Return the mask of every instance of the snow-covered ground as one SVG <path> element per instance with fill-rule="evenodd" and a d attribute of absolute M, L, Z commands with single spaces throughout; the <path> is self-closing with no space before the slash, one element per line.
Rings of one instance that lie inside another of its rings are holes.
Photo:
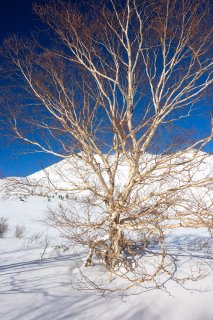
<path fill-rule="evenodd" d="M 170 232 L 166 240 L 167 247 L 174 254 L 175 260 L 183 275 L 187 275 L 188 269 L 196 275 L 196 266 L 203 275 L 202 279 L 194 282 L 190 280 L 186 281 L 181 285 L 170 279 L 166 279 L 164 285 L 157 290 L 151 282 L 146 288 L 134 288 L 126 292 L 118 292 L 107 294 L 103 296 L 95 290 L 80 290 L 80 286 L 84 286 L 83 282 L 79 282 L 79 270 L 83 270 L 91 275 L 91 279 L 96 278 L 103 270 L 101 266 L 85 268 L 81 259 L 85 259 L 87 252 L 80 248 L 80 255 L 77 247 L 70 247 L 68 243 L 60 237 L 58 232 L 45 224 L 44 219 L 48 212 L 48 206 L 52 208 L 61 202 L 66 203 L 66 191 L 64 191 L 63 200 L 49 186 L 46 197 L 32 195 L 27 197 L 0 199 L 0 217 L 8 218 L 9 230 L 4 238 L 0 240 L 0 320 L 59 320 L 102 319 L 111 320 L 115 319 L 150 320 L 213 320 L 213 239 L 209 239 L 209 233 L 204 229 L 189 230 L 191 229 L 180 228 Z M 65 187 L 71 183 L 70 178 L 74 176 L 75 167 L 65 162 L 61 162 L 48 168 L 45 173 L 41 171 L 30 176 L 31 181 L 35 179 L 40 180 L 42 186 L 45 178 L 50 177 L 51 181 Z M 209 156 L 203 170 L 198 171 L 201 176 L 212 172 L 212 156 Z M 27 228 L 22 239 L 15 238 L 14 231 L 17 225 L 23 225 Z M 118 176 L 119 181 L 125 182 L 125 165 L 119 169 L 122 176 Z M 3 187 L 3 181 L 0 181 L 0 194 Z M 64 169 L 67 174 L 61 174 Z M 108 276 L 105 272 L 104 276 Z"/>
<path fill-rule="evenodd" d="M 47 211 L 48 199 L 33 196 L 23 201 L 13 199 L 5 200 L 0 200 L 0 216 L 8 217 L 10 229 L 6 237 L 0 240 L 0 319 L 9 320 L 40 320 L 100 319 L 167 320 L 213 320 L 213 270 L 204 278 L 196 282 L 187 281 L 184 285 L 189 289 L 185 289 L 171 280 L 166 283 L 166 290 L 156 289 L 133 289 L 121 297 L 121 293 L 113 294 L 103 297 L 94 291 L 80 290 L 76 279 L 78 258 L 74 247 L 66 251 L 56 247 L 63 241 L 59 239 L 56 231 L 50 229 L 41 222 Z M 196 232 L 192 233 L 183 229 L 176 235 L 170 235 L 170 243 L 177 246 L 180 238 L 192 239 L 196 236 Z M 195 260 L 197 255 L 202 255 L 204 263 L 208 263 L 209 270 L 213 259 L 212 251 L 198 252 L 199 246 L 190 253 Z M 24 239 L 14 239 L 13 230 L 16 224 L 23 224 L 27 227 Z M 201 229 L 199 236 L 205 239 L 206 233 Z M 97 269 L 91 266 L 89 272 L 96 274 Z M 45 252 L 45 238 L 49 241 L 48 246 Z M 181 249 L 179 255 L 179 259 L 184 255 Z"/>
<path fill-rule="evenodd" d="M 173 296 L 170 296 L 166 293 L 160 290 L 151 290 L 137 295 L 121 298 L 116 296 L 104 298 L 96 295 L 94 292 L 87 293 L 73 289 L 71 281 L 75 267 L 75 254 L 69 253 L 61 255 L 56 251 L 50 251 L 41 261 L 40 256 L 40 250 L 33 248 L 21 248 L 21 241 L 6 239 L 1 241 L 1 248 L 5 246 L 11 247 L 7 252 L 1 254 L 1 278 L 0 297 L 1 301 L 0 318 L 6 320 L 47 319 L 68 319 L 132 319 L 139 320 L 143 319 L 150 320 L 172 320 L 212 320 L 213 313 L 211 284 L 212 276 L 193 286 L 199 291 L 187 291 L 173 284 L 170 289 Z M 200 293 L 200 289 L 208 289 L 209 291 Z"/>

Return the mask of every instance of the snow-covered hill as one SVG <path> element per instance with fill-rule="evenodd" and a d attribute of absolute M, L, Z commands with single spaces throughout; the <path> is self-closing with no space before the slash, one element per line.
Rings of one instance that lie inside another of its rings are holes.
<path fill-rule="evenodd" d="M 71 157 L 73 158 L 63 160 L 31 175 L 25 178 L 20 178 L 20 182 L 18 185 L 16 178 L 15 184 L 12 178 L 7 183 L 8 193 L 13 193 L 14 186 L 17 185 L 15 192 L 19 191 L 24 194 L 28 194 L 32 191 L 34 194 L 47 195 L 54 193 L 54 192 L 71 193 L 75 194 L 74 189 L 79 185 L 84 186 L 88 181 L 96 188 L 102 189 L 97 178 L 87 164 L 77 157 Z M 158 161 L 158 157 L 150 154 L 145 154 L 142 158 L 140 164 L 140 170 L 143 175 L 149 168 L 151 173 L 146 178 L 143 189 L 140 185 L 140 190 L 145 193 L 149 193 L 169 186 L 172 187 L 179 185 L 180 181 L 191 179 L 194 181 L 211 177 L 213 178 L 213 155 L 208 155 L 200 151 L 188 166 L 187 164 L 178 166 L 179 163 L 189 159 L 193 159 L 193 153 L 192 151 L 185 155 L 178 155 L 171 158 L 169 155 L 165 156 L 165 160 L 159 162 L 156 169 L 155 168 Z M 115 178 L 115 184 L 118 192 L 126 184 L 130 168 L 125 161 L 121 160 L 118 165 Z M 97 155 L 96 159 L 98 166 L 102 167 L 102 160 Z M 104 168 L 102 170 L 106 183 L 109 180 Z M 109 156 L 109 162 L 113 165 L 114 160 L 113 156 Z M 171 162 L 175 164 L 173 172 L 171 169 Z M 201 195 L 201 190 L 196 189 L 196 193 Z M 25 184 L 32 185 L 26 189 Z M 79 196 L 79 189 L 76 194 Z M 85 192 L 81 191 L 82 196 Z M 152 168 L 154 169 L 152 174 Z"/>

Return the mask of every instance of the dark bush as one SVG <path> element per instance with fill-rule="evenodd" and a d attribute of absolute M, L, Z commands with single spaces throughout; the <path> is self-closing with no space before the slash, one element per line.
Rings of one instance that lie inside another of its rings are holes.
<path fill-rule="evenodd" d="M 7 220 L 8 222 L 8 219 L 4 217 L 0 217 L 0 238 L 3 238 L 5 236 L 9 229 L 9 226 Z"/>

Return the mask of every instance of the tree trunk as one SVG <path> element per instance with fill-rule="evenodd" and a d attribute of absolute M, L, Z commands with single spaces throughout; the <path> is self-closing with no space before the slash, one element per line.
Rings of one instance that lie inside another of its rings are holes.
<path fill-rule="evenodd" d="M 123 232 L 120 227 L 119 224 L 114 221 L 113 221 L 110 226 L 109 229 L 109 237 L 110 243 L 109 248 L 106 253 L 105 257 L 105 261 L 107 265 L 110 269 L 114 269 L 116 265 L 121 259 L 121 254 L 124 247 L 124 237 Z"/>

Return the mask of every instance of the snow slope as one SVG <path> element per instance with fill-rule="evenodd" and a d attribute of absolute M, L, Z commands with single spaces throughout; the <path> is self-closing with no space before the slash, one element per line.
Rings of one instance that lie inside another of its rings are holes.
<path fill-rule="evenodd" d="M 67 243 L 60 239 L 57 231 L 50 228 L 41 221 L 46 216 L 48 205 L 55 206 L 61 201 L 55 197 L 50 203 L 46 197 L 31 196 L 25 199 L 0 199 L 0 217 L 7 217 L 10 229 L 5 238 L 0 239 L 0 319 L 9 320 L 68 320 L 99 319 L 113 320 L 117 319 L 134 320 L 213 320 L 213 255 L 212 246 L 206 247 L 199 245 L 206 242 L 208 235 L 204 229 L 196 230 L 189 230 L 181 228 L 175 233 L 171 233 L 167 240 L 169 245 L 175 250 L 178 263 L 184 268 L 189 268 L 191 259 L 195 262 L 202 260 L 206 277 L 196 282 L 187 281 L 181 286 L 169 279 L 165 284 L 165 288 L 155 289 L 151 285 L 147 288 L 135 288 L 127 293 L 118 293 L 110 294 L 104 297 L 94 291 L 79 290 L 78 275 L 78 265 L 82 265 L 81 258 L 85 259 L 86 252 L 82 251 L 81 257 L 76 252 L 76 248 L 71 247 L 69 250 L 65 251 Z M 17 224 L 24 224 L 26 228 L 26 233 L 23 239 L 14 239 L 14 229 Z M 99 266 L 87 268 L 87 272 L 96 277 Z M 57 171 L 55 166 L 46 169 L 52 174 Z M 38 172 L 33 177 L 43 177 L 43 172 Z M 187 246 L 178 247 L 181 240 Z M 55 174 L 56 179 L 60 178 Z"/>
<path fill-rule="evenodd" d="M 146 320 L 213 320 L 213 307 L 212 303 L 213 289 L 213 276 L 212 274 L 201 281 L 187 284 L 189 288 L 193 288 L 195 290 L 187 290 L 179 286 L 172 282 L 167 284 L 167 289 L 170 290 L 170 295 L 164 291 L 155 289 L 145 291 L 140 294 L 133 290 L 132 295 L 121 297 L 116 295 L 104 297 L 99 296 L 94 292 L 78 291 L 72 284 L 76 268 L 76 254 L 73 252 L 63 253 L 59 250 L 49 249 L 43 258 L 40 260 L 41 248 L 36 248 L 32 246 L 24 247 L 22 240 L 8 238 L 0 240 L 1 261 L 0 270 L 0 319 L 9 320 L 75 320 L 96 319 L 115 320 L 119 319 Z M 92 268 L 90 272 L 94 272 Z"/>
<path fill-rule="evenodd" d="M 86 178 L 91 181 L 95 180 L 94 174 L 90 170 L 88 166 L 77 157 L 72 158 L 63 160 L 46 168 L 45 170 L 41 170 L 29 176 L 28 179 L 33 182 L 34 181 L 39 182 L 41 186 L 43 184 L 49 187 L 50 190 L 54 188 L 55 184 L 59 188 L 65 189 L 70 187 L 74 183 L 83 181 L 81 177 L 82 171 L 89 176 Z M 200 152 L 196 155 L 196 159 L 192 160 L 190 172 L 195 180 L 202 179 L 209 175 L 213 177 L 213 155 L 207 155 L 206 153 L 199 151 Z M 125 184 L 127 177 L 129 169 L 126 163 L 121 159 L 118 166 L 116 173 L 116 184 L 121 186 Z M 140 167 L 142 173 L 144 168 L 151 167 L 155 167 L 156 163 L 157 156 L 148 153 L 142 156 Z M 170 156 L 166 159 L 165 155 L 165 164 L 167 163 L 169 168 L 171 160 L 174 163 L 182 162 L 183 160 L 192 159 L 195 151 L 191 151 L 184 156 L 177 156 L 170 160 Z M 157 169 L 153 174 L 163 174 L 167 173 L 166 169 Z M 102 161 L 98 155 L 96 158 L 97 163 L 101 166 L 102 165 Z M 108 156 L 109 162 L 113 162 L 113 156 Z M 187 173 L 188 171 L 187 164 L 185 170 Z M 175 177 L 178 178 L 178 174 L 175 174 Z M 182 166 L 180 166 L 179 170 L 182 170 Z M 171 175 L 169 175 L 169 179 L 171 179 Z M 107 179 L 107 176 L 104 178 Z M 177 170 L 178 173 L 178 167 Z"/>

